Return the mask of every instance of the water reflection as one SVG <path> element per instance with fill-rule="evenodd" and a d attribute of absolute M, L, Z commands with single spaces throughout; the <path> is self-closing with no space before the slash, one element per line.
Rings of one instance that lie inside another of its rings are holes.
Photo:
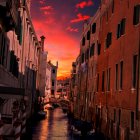
<path fill-rule="evenodd" d="M 75 134 L 71 131 L 69 123 L 67 117 L 67 115 L 63 113 L 61 109 L 54 109 L 56 110 L 51 110 L 47 112 L 47 118 L 35 124 L 35 126 L 33 126 L 32 139 L 33 140 L 95 140 L 95 136 L 89 136 L 85 138 L 84 138 L 77 134 Z"/>

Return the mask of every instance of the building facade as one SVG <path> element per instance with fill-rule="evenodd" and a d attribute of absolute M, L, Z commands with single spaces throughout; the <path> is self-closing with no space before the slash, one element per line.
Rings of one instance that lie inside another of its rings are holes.
<path fill-rule="evenodd" d="M 39 39 L 38 41 L 30 16 L 30 1 L 10 0 L 1 0 L 0 3 L 0 123 L 2 124 L 0 127 L 0 138 L 9 136 L 16 139 L 20 139 L 21 134 L 26 132 L 26 120 L 30 118 L 30 117 L 34 111 L 34 106 L 33 108 L 34 103 L 37 98 L 37 92 L 39 89 L 39 83 L 40 57 L 40 53 L 43 52 L 42 47 L 42 38 L 40 44 Z"/>
<path fill-rule="evenodd" d="M 56 62 L 56 66 L 54 65 L 49 61 L 48 63 L 51 67 L 51 96 L 54 97 L 55 97 L 55 95 L 57 91 L 57 72 L 58 66 L 58 62 Z"/>
<path fill-rule="evenodd" d="M 48 56 L 47 52 L 44 51 L 44 45 L 45 37 L 43 36 L 41 36 L 41 40 L 40 43 L 42 47 L 41 48 L 39 51 L 40 51 L 39 56 L 39 68 L 38 75 L 39 73 L 38 77 L 39 75 L 38 80 L 38 85 L 39 83 L 38 87 L 39 91 L 39 96 L 44 97 L 45 97 L 46 85 L 46 77 L 47 63 L 47 54 Z"/>
<path fill-rule="evenodd" d="M 57 81 L 57 94 L 59 98 L 62 97 L 62 98 L 66 98 L 67 99 L 70 94 L 70 78 L 64 78 L 66 79 L 58 80 Z"/>
<path fill-rule="evenodd" d="M 139 130 L 140 122 L 139 124 L 140 116 L 139 105 L 140 99 L 139 93 L 140 59 L 140 0 L 102 0 L 99 8 L 97 12 L 93 18 L 84 27 L 81 43 L 80 56 L 79 64 L 80 62 L 79 72 L 77 77 L 78 81 L 78 89 L 77 94 L 79 94 L 76 99 L 79 102 L 77 114 L 80 114 L 80 119 L 92 122 L 96 130 L 104 133 L 104 135 L 112 139 L 121 140 L 136 140 L 140 139 L 140 134 Z"/>
<path fill-rule="evenodd" d="M 51 70 L 52 72 L 51 67 L 47 61 L 46 75 L 46 85 L 45 94 L 47 98 L 51 97 Z"/>

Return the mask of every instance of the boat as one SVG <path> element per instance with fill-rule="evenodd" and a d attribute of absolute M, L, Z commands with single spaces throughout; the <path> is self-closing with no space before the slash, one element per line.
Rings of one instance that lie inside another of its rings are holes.
<path fill-rule="evenodd" d="M 37 114 L 39 118 L 45 118 L 47 114 L 47 112 L 42 110 L 37 113 Z"/>
<path fill-rule="evenodd" d="M 92 130 L 93 132 L 93 126 L 91 122 L 85 121 L 81 119 L 77 118 L 76 118 L 73 116 L 72 116 L 68 119 L 70 119 L 70 123 L 73 127 L 74 125 L 74 128 L 81 132 L 81 135 L 85 136 L 86 135 L 93 133 Z"/>
<path fill-rule="evenodd" d="M 74 135 L 81 135 L 81 132 L 78 130 L 72 125 L 71 127 L 71 131 L 72 131 Z"/>
<path fill-rule="evenodd" d="M 49 110 L 53 110 L 54 108 L 51 104 L 47 104 L 45 107 L 45 109 Z"/>

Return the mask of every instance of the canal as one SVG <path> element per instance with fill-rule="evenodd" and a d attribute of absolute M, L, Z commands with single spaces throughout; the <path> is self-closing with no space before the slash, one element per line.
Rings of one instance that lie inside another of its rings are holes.
<path fill-rule="evenodd" d="M 80 136 L 82 135 L 78 133 L 74 131 L 73 132 L 70 125 L 66 114 L 64 114 L 62 110 L 58 108 L 59 109 L 49 110 L 47 113 L 47 117 L 44 119 L 36 122 L 32 124 L 32 135 L 30 139 L 35 140 L 104 140 L 98 135 L 92 135 L 84 137 Z"/>

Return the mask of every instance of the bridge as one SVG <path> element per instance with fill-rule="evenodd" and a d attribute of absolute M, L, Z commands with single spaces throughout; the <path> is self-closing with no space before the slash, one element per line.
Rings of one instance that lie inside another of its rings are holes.
<path fill-rule="evenodd" d="M 44 105 L 51 104 L 57 104 L 58 105 L 65 111 L 69 110 L 70 102 L 68 99 L 61 98 L 57 99 L 55 98 L 50 98 L 49 101 L 44 103 Z"/>

